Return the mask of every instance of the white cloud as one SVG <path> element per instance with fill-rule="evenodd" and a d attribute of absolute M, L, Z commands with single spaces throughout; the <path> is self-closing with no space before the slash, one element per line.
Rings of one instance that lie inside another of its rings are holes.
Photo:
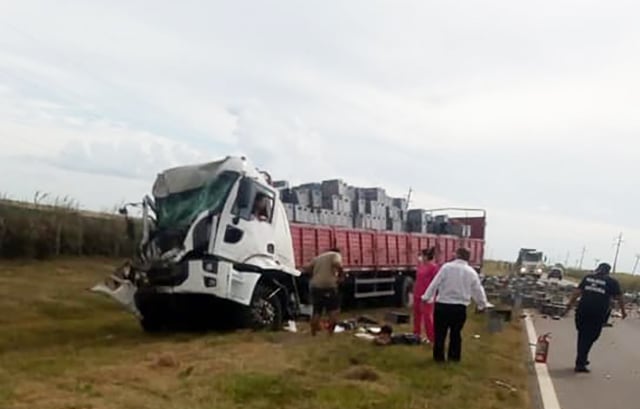
<path fill-rule="evenodd" d="M 277 177 L 300 182 L 341 176 L 353 184 L 381 185 L 397 197 L 413 187 L 416 206 L 462 205 L 487 207 L 490 219 L 490 245 L 500 257 L 511 258 L 522 242 L 564 253 L 563 248 L 581 248 L 581 240 L 604 258 L 610 249 L 610 239 L 619 229 L 629 233 L 623 266 L 632 263 L 632 247 L 640 244 L 635 204 L 640 198 L 634 178 L 640 131 L 639 29 L 637 3 L 565 0 L 528 5 L 504 1 L 427 3 L 379 1 L 325 2 L 207 2 L 194 0 L 174 3 L 122 2 L 21 1 L 4 5 L 0 17 L 0 149 L 5 177 L 0 184 L 20 194 L 53 188 L 62 195 L 70 193 L 93 207 L 146 192 L 156 172 L 166 166 L 216 158 L 231 153 L 245 153 Z"/>

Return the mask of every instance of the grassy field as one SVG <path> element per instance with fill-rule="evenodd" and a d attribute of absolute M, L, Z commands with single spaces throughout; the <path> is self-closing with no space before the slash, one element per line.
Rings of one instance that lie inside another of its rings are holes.
<path fill-rule="evenodd" d="M 640 276 L 636 275 L 632 275 L 627 273 L 616 273 L 611 276 L 617 280 L 618 280 L 623 291 L 628 292 L 636 292 L 640 291 Z M 567 277 L 570 277 L 578 281 L 587 274 L 592 272 L 588 271 L 582 271 L 575 269 L 568 269 L 566 273 Z"/>
<path fill-rule="evenodd" d="M 2 262 L 0 270 L 0 407 L 8 409 L 50 409 L 129 408 L 133 409 L 324 408 L 475 408 L 528 408 L 527 376 L 521 323 L 515 322 L 498 335 L 487 334 L 484 316 L 472 315 L 464 334 L 463 362 L 459 365 L 436 366 L 430 361 L 430 348 L 402 346 L 376 347 L 347 333 L 312 338 L 303 323 L 300 333 L 258 333 L 244 332 L 151 336 L 143 333 L 133 318 L 109 301 L 85 290 L 112 269 L 112 260 L 70 259 L 65 261 L 31 262 Z M 515 393 L 495 384 L 499 380 L 518 388 Z"/>

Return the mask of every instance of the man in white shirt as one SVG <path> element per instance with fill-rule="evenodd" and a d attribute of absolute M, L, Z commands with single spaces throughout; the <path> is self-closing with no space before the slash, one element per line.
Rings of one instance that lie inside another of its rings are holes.
<path fill-rule="evenodd" d="M 479 310 L 484 310 L 488 304 L 485 292 L 477 273 L 469 264 L 470 252 L 464 248 L 459 248 L 456 253 L 456 259 L 443 265 L 438 273 L 422 297 L 423 301 L 432 303 L 437 294 L 434 315 L 435 341 L 433 348 L 433 357 L 436 362 L 445 362 L 445 343 L 448 331 L 450 331 L 450 339 L 447 359 L 458 363 L 461 359 L 461 349 L 462 343 L 461 332 L 465 324 L 467 308 L 472 298 L 478 306 Z"/>

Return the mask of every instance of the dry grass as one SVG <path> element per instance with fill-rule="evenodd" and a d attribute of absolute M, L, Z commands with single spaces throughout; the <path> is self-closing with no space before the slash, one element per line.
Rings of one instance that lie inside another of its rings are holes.
<path fill-rule="evenodd" d="M 492 276 L 507 275 L 510 273 L 509 268 L 509 263 L 504 261 L 494 260 L 485 260 L 482 271 L 486 275 Z"/>
<path fill-rule="evenodd" d="M 72 199 L 65 198 L 46 201 L 46 195 L 36 194 L 33 203 L 16 201 L 0 198 L 0 258 L 34 258 L 43 259 L 63 255 L 107 256 L 118 257 L 130 254 L 134 245 L 126 238 L 125 222 L 123 217 L 113 214 L 82 211 Z"/>
<path fill-rule="evenodd" d="M 527 383 L 520 324 L 516 322 L 499 335 L 488 335 L 482 317 L 473 315 L 465 331 L 463 364 L 457 366 L 435 367 L 427 347 L 400 346 L 376 347 L 345 333 L 330 339 L 324 335 L 313 339 L 308 334 L 235 332 L 226 334 L 179 334 L 168 336 L 150 336 L 143 333 L 133 318 L 105 299 L 85 290 L 116 264 L 106 260 L 68 260 L 55 262 L 13 262 L 0 265 L 0 403 L 0 407 L 10 409 L 134 408 L 138 409 L 323 408 L 514 408 L 528 408 Z M 495 385 L 497 379 L 513 384 L 519 391 L 511 392 Z M 473 339 L 475 333 L 482 335 L 479 340 Z"/>

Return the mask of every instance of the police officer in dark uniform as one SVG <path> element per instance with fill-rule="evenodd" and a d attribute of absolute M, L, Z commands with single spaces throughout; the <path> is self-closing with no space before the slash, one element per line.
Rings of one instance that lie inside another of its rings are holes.
<path fill-rule="evenodd" d="M 565 315 L 572 309 L 580 297 L 575 315 L 575 323 L 578 334 L 577 347 L 577 353 L 574 371 L 586 373 L 591 371 L 586 367 L 589 365 L 588 356 L 591 348 L 599 337 L 607 318 L 610 306 L 611 298 L 615 298 L 619 304 L 623 319 L 627 318 L 619 282 L 610 276 L 611 266 L 606 263 L 601 263 L 593 273 L 584 277 L 569 301 Z"/>

